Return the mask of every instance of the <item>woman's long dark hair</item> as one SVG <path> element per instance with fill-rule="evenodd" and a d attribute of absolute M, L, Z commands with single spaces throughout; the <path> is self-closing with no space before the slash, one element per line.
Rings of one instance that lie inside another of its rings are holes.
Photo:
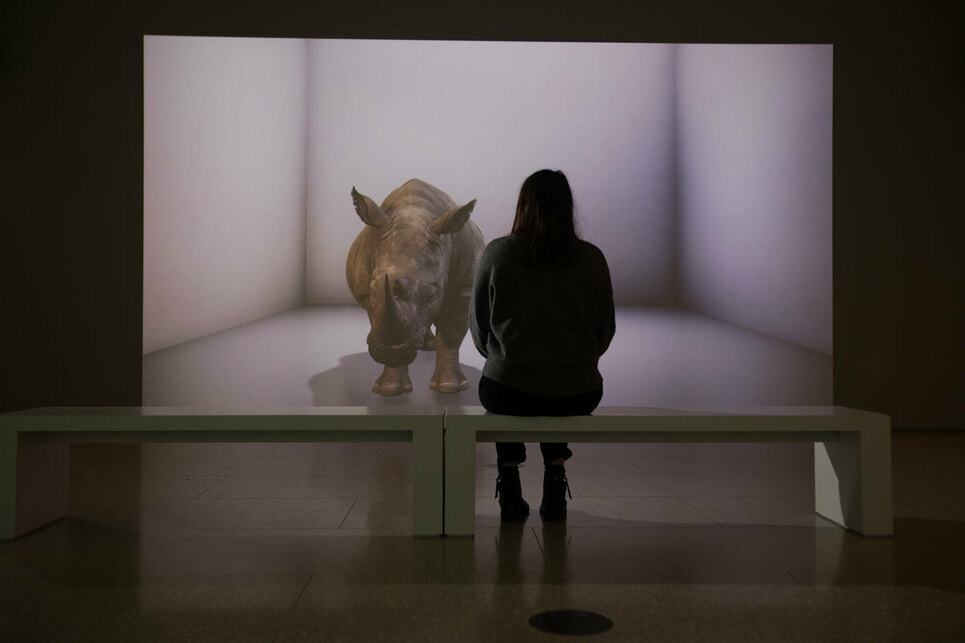
<path fill-rule="evenodd" d="M 574 219 L 573 196 L 568 182 L 563 172 L 545 169 L 536 172 L 527 178 L 521 187 L 511 234 L 529 237 L 529 249 L 528 266 L 554 270 L 573 267 L 577 260 L 579 240 Z"/>

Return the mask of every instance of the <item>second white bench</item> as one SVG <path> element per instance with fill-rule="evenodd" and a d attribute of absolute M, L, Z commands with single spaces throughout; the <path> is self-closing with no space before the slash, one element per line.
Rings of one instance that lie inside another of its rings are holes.
<path fill-rule="evenodd" d="M 743 409 L 686 410 L 655 408 L 599 408 L 590 416 L 558 417 L 522 417 L 487 414 L 482 407 L 448 408 L 445 423 L 445 534 L 455 536 L 471 536 L 474 532 L 476 442 L 751 442 L 804 441 L 814 443 L 815 512 L 838 524 L 865 535 L 889 535 L 893 534 L 890 416 L 836 406 L 832 407 L 759 407 Z"/>

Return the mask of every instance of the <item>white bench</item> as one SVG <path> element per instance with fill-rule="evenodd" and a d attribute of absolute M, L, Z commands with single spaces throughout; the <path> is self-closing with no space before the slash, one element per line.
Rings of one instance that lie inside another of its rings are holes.
<path fill-rule="evenodd" d="M 443 517 L 443 408 L 312 407 L 255 411 L 226 411 L 163 407 L 70 408 L 43 408 L 0 415 L 0 539 L 10 539 L 67 515 L 69 494 L 69 443 L 76 442 L 413 442 L 413 535 L 442 535 Z"/>
<path fill-rule="evenodd" d="M 726 442 L 808 441 L 815 444 L 815 506 L 818 514 L 864 535 L 892 535 L 892 505 L 890 420 L 888 416 L 841 407 L 785 407 L 689 411 L 677 409 L 641 408 L 599 408 L 592 416 L 528 418 L 487 414 L 481 407 L 448 408 L 320 407 L 223 412 L 188 408 L 41 408 L 0 415 L 0 539 L 10 539 L 67 514 L 69 493 L 69 442 L 376 442 L 409 441 L 413 443 L 413 534 L 471 536 L 474 531 L 476 442 L 507 441 L 624 442 Z"/>
<path fill-rule="evenodd" d="M 455 536 L 472 536 L 474 529 L 476 442 L 730 442 L 813 441 L 815 460 L 815 512 L 838 524 L 865 535 L 889 535 L 893 534 L 890 417 L 844 407 L 783 407 L 687 411 L 678 409 L 644 408 L 599 408 L 590 416 L 562 417 L 519 417 L 487 414 L 482 407 L 448 408 L 445 423 L 445 534 Z"/>

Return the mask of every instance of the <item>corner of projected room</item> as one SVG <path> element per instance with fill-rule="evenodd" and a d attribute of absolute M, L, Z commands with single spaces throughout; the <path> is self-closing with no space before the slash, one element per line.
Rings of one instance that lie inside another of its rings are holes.
<path fill-rule="evenodd" d="M 830 404 L 832 400 L 831 195 L 832 45 L 732 45 L 324 40 L 150 36 L 144 38 L 144 319 L 143 404 L 186 406 L 478 406 L 476 390 L 484 360 L 465 337 L 458 358 L 469 388 L 447 393 L 429 389 L 435 357 L 422 349 L 408 367 L 413 391 L 387 397 L 372 392 L 381 367 L 366 350 L 371 321 L 346 284 L 346 257 L 364 225 L 353 205 L 353 188 L 377 204 L 413 177 L 435 186 L 459 205 L 477 200 L 470 218 L 487 242 L 510 233 L 519 187 L 528 175 L 541 168 L 562 169 L 572 185 L 582 237 L 601 248 L 609 264 L 617 307 L 617 334 L 601 362 L 605 405 L 681 407 Z"/>

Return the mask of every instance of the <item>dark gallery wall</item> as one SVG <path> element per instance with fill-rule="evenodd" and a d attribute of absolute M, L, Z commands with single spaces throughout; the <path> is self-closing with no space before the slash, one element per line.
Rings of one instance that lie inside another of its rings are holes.
<path fill-rule="evenodd" d="M 58 2 L 7 0 L 0 9 L 0 210 L 3 220 L 0 266 L 3 329 L 0 356 L 0 411 L 43 405 L 136 405 L 140 403 L 142 276 L 142 35 L 149 34 L 252 36 L 666 42 L 829 42 L 834 43 L 834 387 L 836 403 L 890 413 L 897 428 L 965 428 L 965 307 L 962 248 L 965 89 L 965 42 L 960 2 L 719 2 L 712 0 L 530 2 L 450 0 L 433 2 L 281 2 L 265 0 L 226 2 Z"/>

